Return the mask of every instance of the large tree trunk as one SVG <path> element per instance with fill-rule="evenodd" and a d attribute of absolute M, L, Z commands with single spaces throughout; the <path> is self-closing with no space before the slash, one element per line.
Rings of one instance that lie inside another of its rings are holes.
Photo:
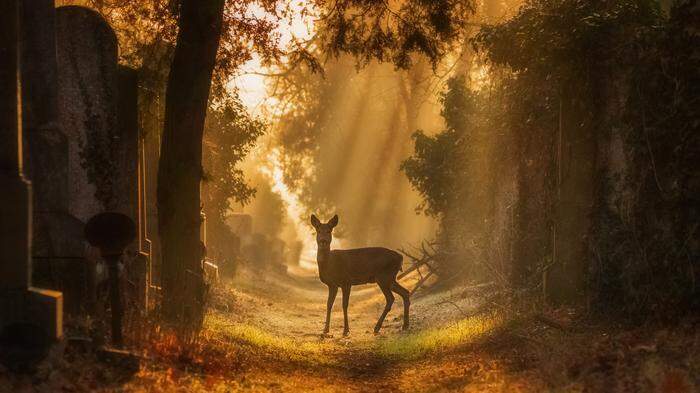
<path fill-rule="evenodd" d="M 163 311 L 166 318 L 183 326 L 197 328 L 202 322 L 204 288 L 201 263 L 202 251 L 200 244 L 200 183 L 202 176 L 202 139 L 213 70 L 221 34 L 224 0 L 181 0 L 177 43 L 167 85 L 165 118 L 158 177 L 158 193 L 159 229 L 162 245 L 162 269 Z"/>

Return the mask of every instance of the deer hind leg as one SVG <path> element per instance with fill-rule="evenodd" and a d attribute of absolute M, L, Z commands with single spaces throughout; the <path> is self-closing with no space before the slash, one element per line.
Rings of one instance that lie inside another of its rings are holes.
<path fill-rule="evenodd" d="M 402 297 L 403 301 L 404 315 L 403 325 L 402 330 L 408 330 L 409 326 L 409 318 L 410 296 L 410 292 L 405 288 L 401 286 L 398 282 L 394 281 L 392 288 L 392 292 L 393 291 Z"/>
<path fill-rule="evenodd" d="M 342 301 L 344 321 L 344 330 L 343 335 L 346 336 L 348 335 L 350 330 L 349 327 L 348 316 L 348 312 L 349 298 L 351 290 L 351 285 L 347 285 L 342 287 Z"/>
<path fill-rule="evenodd" d="M 374 329 L 375 334 L 379 333 L 385 318 L 392 306 L 395 298 L 391 290 L 392 286 L 392 282 L 378 278 L 377 282 L 380 288 L 386 299 L 386 305 Z"/>
<path fill-rule="evenodd" d="M 327 308 L 326 319 L 325 323 L 324 334 L 328 334 L 330 327 L 330 321 L 331 311 L 335 300 L 336 294 L 337 296 L 338 287 L 334 287 L 330 286 L 328 287 L 329 291 L 328 293 Z"/>

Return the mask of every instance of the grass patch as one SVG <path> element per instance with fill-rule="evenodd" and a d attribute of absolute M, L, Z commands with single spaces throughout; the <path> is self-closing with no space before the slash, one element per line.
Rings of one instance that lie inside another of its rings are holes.
<path fill-rule="evenodd" d="M 465 318 L 450 325 L 422 330 L 402 336 L 392 337 L 379 344 L 377 349 L 378 355 L 389 358 L 415 359 L 432 352 L 449 349 L 472 342 L 503 324 L 504 318 L 498 314 L 483 314 Z"/>
<path fill-rule="evenodd" d="M 300 363 L 307 363 L 315 365 L 330 365 L 334 359 L 331 355 L 332 344 L 321 341 L 303 341 L 284 336 L 273 334 L 258 327 L 247 323 L 233 323 L 222 316 L 212 315 L 207 319 L 207 329 L 236 344 L 248 346 L 256 353 L 260 355 L 270 355 L 277 359 Z"/>

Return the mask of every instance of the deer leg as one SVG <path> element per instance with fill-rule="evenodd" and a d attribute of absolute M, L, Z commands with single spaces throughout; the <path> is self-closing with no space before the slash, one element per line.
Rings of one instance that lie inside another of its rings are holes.
<path fill-rule="evenodd" d="M 378 284 L 386 299 L 386 305 L 374 329 L 374 333 L 377 334 L 381 328 L 384 320 L 386 316 L 390 310 L 393 304 L 395 298 L 391 290 L 391 284 L 384 281 L 377 280 Z"/>
<path fill-rule="evenodd" d="M 409 318 L 410 296 L 410 292 L 399 284 L 398 282 L 394 281 L 392 288 L 392 290 L 402 297 L 403 301 L 404 313 L 403 330 L 408 330 L 409 326 Z"/>
<path fill-rule="evenodd" d="M 325 323 L 324 334 L 328 334 L 330 327 L 330 321 L 331 311 L 337 294 L 338 288 L 333 286 L 334 287 L 329 286 L 328 298 L 327 303 L 327 308 L 326 319 Z"/>
<path fill-rule="evenodd" d="M 349 334 L 348 309 L 350 292 L 351 292 L 351 285 L 346 286 L 342 287 L 342 293 L 344 324 L 344 330 L 343 335 L 346 336 Z"/>

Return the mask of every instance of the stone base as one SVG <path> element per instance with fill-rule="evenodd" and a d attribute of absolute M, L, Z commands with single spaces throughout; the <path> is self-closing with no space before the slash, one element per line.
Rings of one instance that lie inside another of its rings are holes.
<path fill-rule="evenodd" d="M 141 362 L 141 358 L 135 354 L 128 351 L 111 348 L 100 348 L 96 353 L 97 359 L 102 362 L 119 370 L 129 376 L 131 376 L 139 371 Z"/>
<path fill-rule="evenodd" d="M 0 362 L 12 369 L 21 369 L 31 367 L 46 356 L 52 344 L 63 337 L 62 327 L 63 323 L 62 318 L 63 298 L 60 292 L 35 288 L 24 290 L 3 291 L 0 295 Z"/>
<path fill-rule="evenodd" d="M 59 340 L 63 335 L 63 317 L 62 313 L 63 307 L 63 297 L 60 292 L 30 287 L 26 290 L 22 291 L 7 291 L 0 293 L 0 333 L 8 326 L 15 324 L 29 324 L 39 326 L 42 332 L 49 340 L 54 341 Z"/>

